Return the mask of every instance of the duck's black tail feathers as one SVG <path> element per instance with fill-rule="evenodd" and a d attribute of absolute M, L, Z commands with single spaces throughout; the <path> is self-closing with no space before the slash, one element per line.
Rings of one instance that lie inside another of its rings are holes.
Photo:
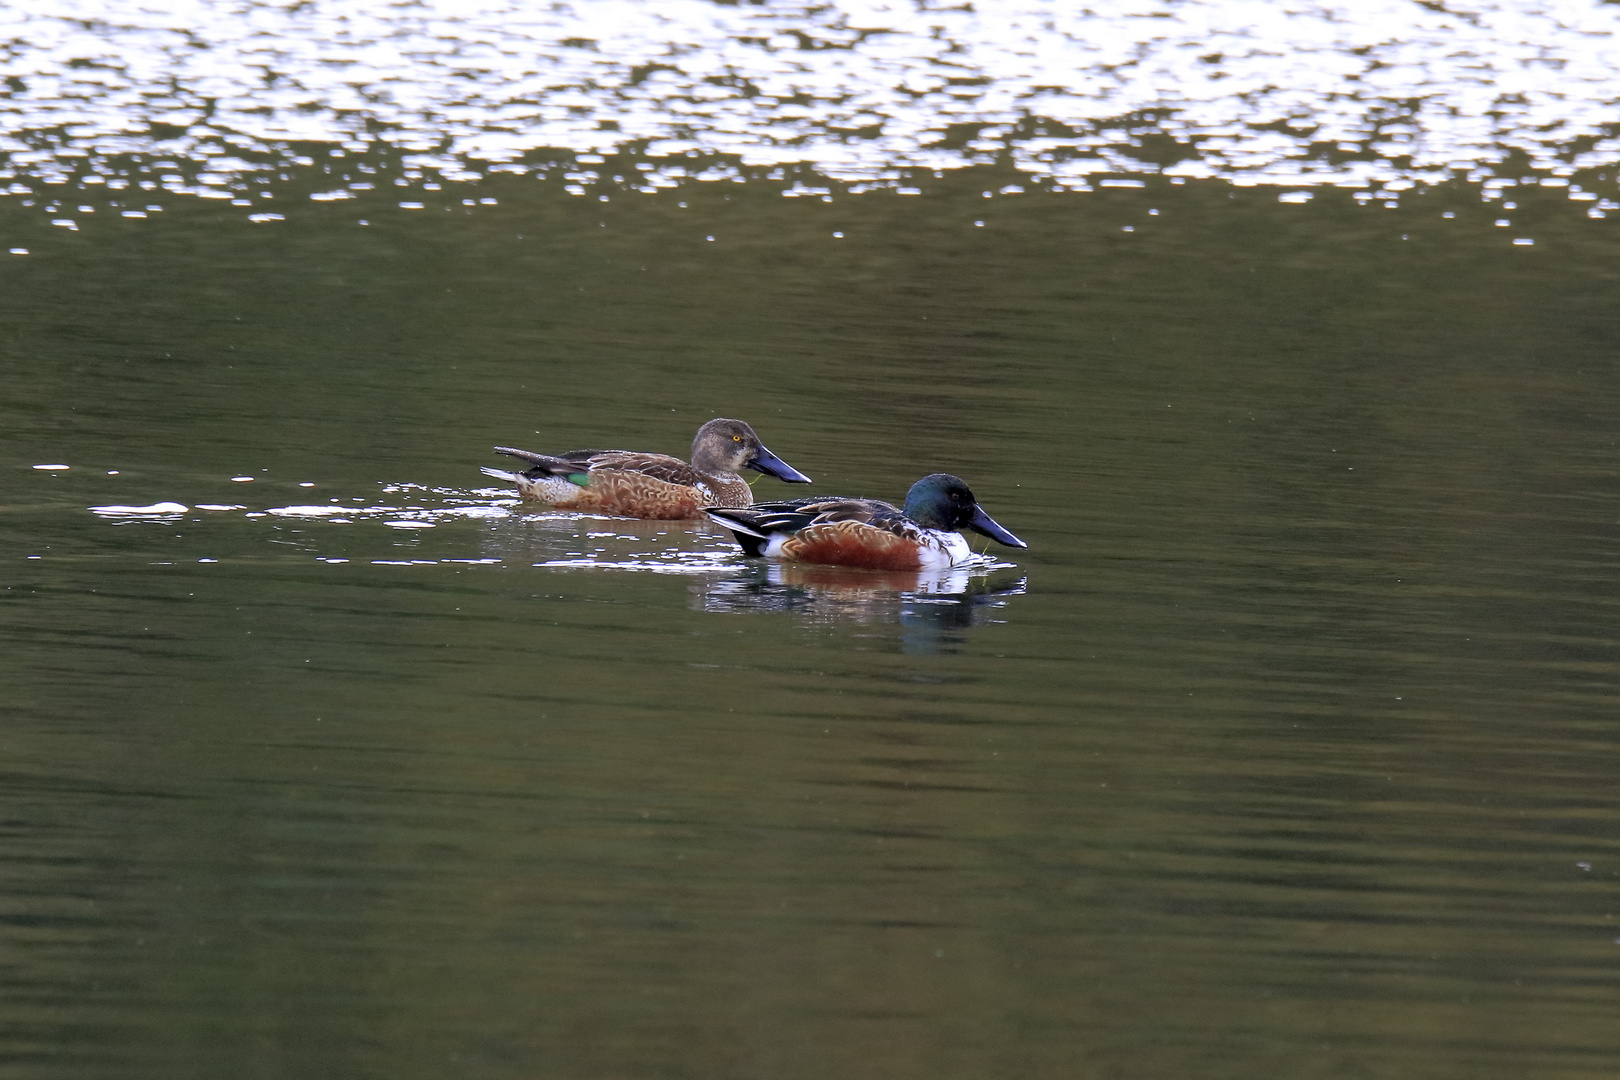
<path fill-rule="evenodd" d="M 563 456 L 546 455 L 511 447 L 495 446 L 495 452 L 516 458 L 528 463 L 532 468 L 525 473 L 533 480 L 540 475 L 565 476 L 584 471 L 580 462 Z"/>
<path fill-rule="evenodd" d="M 710 518 L 730 531 L 741 547 L 746 557 L 760 557 L 763 553 L 763 549 L 769 539 L 769 534 L 757 530 L 747 519 L 748 510 L 711 508 L 704 511 Z"/>

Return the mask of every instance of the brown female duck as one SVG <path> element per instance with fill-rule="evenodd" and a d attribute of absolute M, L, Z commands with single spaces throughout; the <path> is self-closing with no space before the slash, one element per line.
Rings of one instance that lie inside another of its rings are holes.
<path fill-rule="evenodd" d="M 694 440 L 690 463 L 669 455 L 613 450 L 579 450 L 557 455 L 544 455 L 510 447 L 495 446 L 496 452 L 523 460 L 532 467 L 520 472 L 481 467 L 484 474 L 514 483 L 523 499 L 547 503 L 559 509 L 654 519 L 698 519 L 708 507 L 747 507 L 753 503 L 750 484 L 739 475 L 741 468 L 753 469 L 792 483 L 810 483 L 811 479 L 770 452 L 747 422 L 719 417 L 701 426 Z"/>

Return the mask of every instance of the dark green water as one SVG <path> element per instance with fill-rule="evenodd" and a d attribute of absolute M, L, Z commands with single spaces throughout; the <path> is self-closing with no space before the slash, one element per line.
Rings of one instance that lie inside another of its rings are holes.
<path fill-rule="evenodd" d="M 1438 189 L 1383 211 L 1329 190 L 1304 207 L 1216 184 L 982 200 L 977 180 L 817 203 L 738 183 L 594 203 L 519 179 L 479 184 L 499 205 L 344 203 L 261 228 L 202 202 L 73 234 L 0 203 L 0 227 L 31 254 L 0 259 L 0 704 L 0 1075 L 23 1077 L 1608 1077 L 1620 1059 L 1619 471 L 1620 232 L 1572 212 L 1560 193 L 1520 195 L 1515 248 L 1474 193 Z M 968 595 L 913 596 L 872 575 L 770 573 L 737 559 L 714 527 L 509 513 L 476 471 L 496 442 L 549 451 L 606 444 L 681 453 L 701 421 L 739 415 L 824 490 L 896 498 L 924 471 L 960 472 L 995 517 L 1032 544 Z M 87 509 L 168 501 L 187 511 L 130 518 Z M 257 513 L 338 502 L 352 518 Z"/>

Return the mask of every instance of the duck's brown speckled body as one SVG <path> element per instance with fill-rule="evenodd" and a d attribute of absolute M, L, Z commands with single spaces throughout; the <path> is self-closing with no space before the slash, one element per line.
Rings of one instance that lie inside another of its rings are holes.
<path fill-rule="evenodd" d="M 495 447 L 497 452 L 528 462 L 531 467 L 520 473 L 483 467 L 482 473 L 515 483 L 523 499 L 550 504 L 558 509 L 653 519 L 694 519 L 709 507 L 738 508 L 752 505 L 752 489 L 738 472 L 747 467 L 790 482 L 809 483 L 811 479 L 770 453 L 747 422 L 719 417 L 703 425 L 694 440 L 691 463 L 669 455 L 613 450 L 583 450 L 548 456 L 510 447 Z"/>

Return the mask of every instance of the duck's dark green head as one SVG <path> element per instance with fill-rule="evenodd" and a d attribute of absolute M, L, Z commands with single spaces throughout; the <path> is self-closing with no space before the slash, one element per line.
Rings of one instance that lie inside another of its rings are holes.
<path fill-rule="evenodd" d="M 909 490 L 903 510 L 906 516 L 926 528 L 944 530 L 971 529 L 1007 546 L 1025 548 L 1029 546 L 996 522 L 979 507 L 972 492 L 960 478 L 950 474 L 935 473 L 918 480 Z"/>
<path fill-rule="evenodd" d="M 749 424 L 737 419 L 717 418 L 706 423 L 699 430 L 694 440 L 690 461 L 696 468 L 709 473 L 738 473 L 746 467 L 792 483 L 811 483 L 811 479 L 774 455 L 766 448 Z"/>

